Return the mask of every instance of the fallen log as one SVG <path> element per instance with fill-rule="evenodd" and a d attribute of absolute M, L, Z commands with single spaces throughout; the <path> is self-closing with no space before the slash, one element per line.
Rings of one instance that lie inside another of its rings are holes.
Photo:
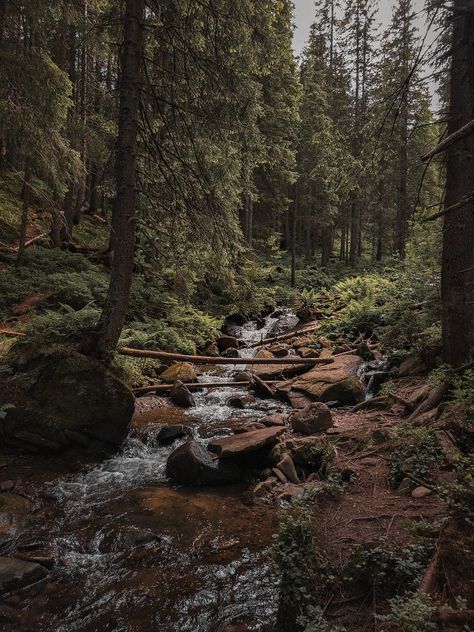
<path fill-rule="evenodd" d="M 320 323 L 317 324 L 310 327 L 298 329 L 274 337 L 263 339 L 259 342 L 255 342 L 247 346 L 247 348 L 255 348 L 264 345 L 270 344 L 281 341 L 311 333 L 315 331 L 321 327 Z M 245 344 L 245 341 L 239 341 Z"/>
<path fill-rule="evenodd" d="M 431 390 L 426 398 L 414 411 L 408 418 L 408 421 L 412 421 L 421 414 L 430 411 L 440 404 L 450 388 L 451 382 L 448 375 L 445 380 Z M 449 371 L 449 374 L 455 375 L 463 372 L 473 367 L 474 365 L 474 361 Z"/>
<path fill-rule="evenodd" d="M 204 389 L 208 388 L 229 387 L 243 388 L 251 386 L 251 382 L 245 381 L 247 382 L 212 382 L 192 383 L 188 383 L 185 385 L 188 389 L 193 390 Z M 163 393 L 169 392 L 173 388 L 174 384 L 153 384 L 146 387 L 140 387 L 132 389 L 132 391 L 135 395 L 140 394 L 144 394 L 152 392 Z"/>
<path fill-rule="evenodd" d="M 217 388 L 244 388 L 253 386 L 253 382 L 249 381 L 241 381 L 237 382 L 233 381 L 227 381 L 225 382 L 197 382 L 184 384 L 188 389 L 193 390 Z M 173 388 L 174 384 L 163 384 L 154 384 L 144 387 L 140 387 L 132 389 L 132 392 L 136 395 L 144 394 L 152 392 L 163 393 L 167 393 Z M 269 388 L 269 385 L 278 384 L 278 381 L 272 381 L 268 382 L 261 382 Z"/>
<path fill-rule="evenodd" d="M 317 364 L 330 364 L 334 362 L 332 358 L 324 359 L 317 358 L 313 359 L 307 359 L 291 356 L 284 358 L 230 358 L 206 356 L 199 356 L 171 353 L 158 351 L 144 350 L 123 347 L 116 350 L 119 354 L 127 356 L 157 359 L 191 363 L 192 364 L 227 365 L 304 365 L 311 366 Z"/>
<path fill-rule="evenodd" d="M 20 332 L 16 331 L 7 329 L 0 329 L 0 335 L 11 336 L 24 336 L 27 334 Z"/>

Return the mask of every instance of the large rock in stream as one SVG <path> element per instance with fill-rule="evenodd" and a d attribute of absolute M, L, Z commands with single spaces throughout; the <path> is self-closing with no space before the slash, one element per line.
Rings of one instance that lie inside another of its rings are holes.
<path fill-rule="evenodd" d="M 240 480 L 240 469 L 234 464 L 227 462 L 223 463 L 209 453 L 203 445 L 195 441 L 191 440 L 182 445 L 172 452 L 168 458 L 167 465 L 167 473 L 172 481 L 184 485 L 193 486 L 216 485 L 234 482 Z"/>
<path fill-rule="evenodd" d="M 221 459 L 235 458 L 264 448 L 273 446 L 277 441 L 279 436 L 285 432 L 285 427 L 273 427 L 265 428 L 213 440 L 209 443 L 208 448 L 211 452 L 218 454 Z"/>
<path fill-rule="evenodd" d="M 58 349 L 57 351 L 18 358 L 11 364 L 15 372 L 14 377 L 0 384 L 0 389 L 4 394 L 0 403 L 11 404 L 3 421 L 2 444 L 10 448 L 33 452 L 59 453 L 71 449 L 75 451 L 102 454 L 112 454 L 126 437 L 134 410 L 134 397 L 131 391 L 112 370 L 96 360 L 70 349 Z"/>
<path fill-rule="evenodd" d="M 342 404 L 356 404 L 364 400 L 365 394 L 365 388 L 357 373 L 362 361 L 360 357 L 352 355 L 347 355 L 334 358 L 334 363 L 325 365 L 317 365 L 312 369 L 294 380 L 289 385 L 292 391 L 297 391 L 315 401 L 329 402 L 336 401 Z"/>
<path fill-rule="evenodd" d="M 0 596 L 13 592 L 24 589 L 46 578 L 49 573 L 47 569 L 41 565 L 33 562 L 25 561 L 16 558 L 0 557 Z"/>

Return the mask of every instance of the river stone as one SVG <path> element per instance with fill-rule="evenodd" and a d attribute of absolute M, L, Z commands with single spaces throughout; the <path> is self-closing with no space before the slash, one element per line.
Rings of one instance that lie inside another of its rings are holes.
<path fill-rule="evenodd" d="M 222 335 L 217 338 L 215 342 L 220 352 L 224 352 L 230 349 L 238 349 L 239 345 L 239 341 L 236 337 L 228 335 Z"/>
<path fill-rule="evenodd" d="M 267 427 L 284 427 L 286 424 L 289 416 L 285 413 L 274 413 L 259 419 L 260 423 Z"/>
<path fill-rule="evenodd" d="M 231 348 L 226 349 L 221 355 L 226 358 L 239 358 L 239 352 L 237 348 L 229 347 Z"/>
<path fill-rule="evenodd" d="M 129 426 L 134 410 L 135 400 L 132 392 L 111 369 L 93 358 L 83 355 L 72 349 L 53 351 L 49 354 L 26 348 L 20 357 L 9 358 L 17 375 L 22 377 L 11 391 L 9 383 L 0 384 L 0 391 L 4 385 L 9 402 L 15 405 L 8 410 L 2 425 L 3 433 L 2 440 L 6 445 L 26 451 L 51 453 L 74 448 L 75 452 L 113 453 L 128 434 Z M 83 446 L 71 439 L 70 432 L 82 434 L 92 441 Z M 26 386 L 20 389 L 18 383 Z"/>
<path fill-rule="evenodd" d="M 164 445 L 168 445 L 172 444 L 175 440 L 183 438 L 187 436 L 191 436 L 193 431 L 187 426 L 182 425 L 178 425 L 168 426 L 163 426 L 160 430 L 157 436 L 157 440 L 159 444 Z"/>
<path fill-rule="evenodd" d="M 255 430 L 242 434 L 225 437 L 211 441 L 208 446 L 209 451 L 216 453 L 223 459 L 235 457 L 267 447 L 273 446 L 277 442 L 277 438 L 286 430 L 282 427 L 273 427 Z"/>
<path fill-rule="evenodd" d="M 222 463 L 217 459 L 213 458 L 203 445 L 195 441 L 191 440 L 182 445 L 172 452 L 168 458 L 167 465 L 167 473 L 171 480 L 177 483 L 185 485 L 194 486 L 215 485 L 234 482 L 240 480 L 240 471 L 234 464 L 228 463 Z"/>
<path fill-rule="evenodd" d="M 4 595 L 24 588 L 30 586 L 43 579 L 48 576 L 48 570 L 39 564 L 14 558 L 0 557 L 0 595 Z"/>
<path fill-rule="evenodd" d="M 197 381 L 197 377 L 195 369 L 192 364 L 185 362 L 180 362 L 173 365 L 167 369 L 160 375 L 160 379 L 165 383 L 172 384 L 179 380 L 184 383 L 192 383 Z"/>
<path fill-rule="evenodd" d="M 285 447 L 295 463 L 304 467 L 319 470 L 334 460 L 335 452 L 328 440 L 325 436 L 319 435 L 291 439 L 285 442 Z"/>
<path fill-rule="evenodd" d="M 170 393 L 170 397 L 173 402 L 178 406 L 186 408 L 191 407 L 195 405 L 195 401 L 192 394 L 188 388 L 179 380 L 174 383 L 174 384 L 172 389 Z"/>
<path fill-rule="evenodd" d="M 319 356 L 319 352 L 311 348 L 307 347 L 302 347 L 298 349 L 298 355 L 305 359 L 309 359 L 318 358 Z"/>
<path fill-rule="evenodd" d="M 321 402 L 313 402 L 301 410 L 294 413 L 290 416 L 290 423 L 295 432 L 305 435 L 312 435 L 316 433 L 323 432 L 327 430 L 333 426 L 332 414 L 328 406 Z"/>
<path fill-rule="evenodd" d="M 249 394 L 247 395 L 237 396 L 233 396 L 229 397 L 226 401 L 226 405 L 233 408 L 240 409 L 245 409 L 256 402 L 255 396 Z"/>
<path fill-rule="evenodd" d="M 357 404 L 364 400 L 365 394 L 364 386 L 357 372 L 363 360 L 357 356 L 342 356 L 335 359 L 333 363 L 325 365 L 318 365 L 295 380 L 291 386 L 293 390 L 302 392 L 317 400 L 324 402 L 338 401 L 342 404 Z"/>
<path fill-rule="evenodd" d="M 285 357 L 290 354 L 289 353 L 289 349 L 288 345 L 280 344 L 275 344 L 269 347 L 268 346 L 268 350 L 273 356 L 278 358 Z"/>

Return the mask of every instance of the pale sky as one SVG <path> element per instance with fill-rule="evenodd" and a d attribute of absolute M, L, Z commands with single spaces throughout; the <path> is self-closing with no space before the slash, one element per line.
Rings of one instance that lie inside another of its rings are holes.
<path fill-rule="evenodd" d="M 300 54 L 306 42 L 308 35 L 310 26 L 314 19 L 314 0 L 293 0 L 295 5 L 295 23 L 296 27 L 294 39 L 294 46 L 296 54 Z M 391 0 L 379 0 L 380 10 L 380 22 L 387 24 L 390 20 L 391 15 L 394 2 Z M 424 5 L 424 0 L 413 0 L 413 5 L 415 10 L 420 11 Z"/>

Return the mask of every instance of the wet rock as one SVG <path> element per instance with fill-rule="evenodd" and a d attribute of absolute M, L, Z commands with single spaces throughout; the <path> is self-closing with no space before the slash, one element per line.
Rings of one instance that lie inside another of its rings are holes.
<path fill-rule="evenodd" d="M 16 558 L 0 557 L 0 595 L 4 595 L 8 593 L 20 590 L 32 585 L 48 576 L 48 570 L 44 567 L 36 563 L 21 560 Z"/>
<path fill-rule="evenodd" d="M 15 482 L 12 480 L 5 480 L 0 483 L 0 492 L 4 492 L 11 491 L 15 486 Z"/>
<path fill-rule="evenodd" d="M 253 395 L 247 394 L 249 395 L 237 396 L 232 396 L 228 398 L 226 402 L 227 406 L 234 408 L 240 409 L 244 409 L 255 403 L 256 399 Z"/>
<path fill-rule="evenodd" d="M 308 347 L 303 347 L 299 349 L 298 350 L 298 354 L 302 357 L 306 359 L 317 358 L 319 357 L 319 352 L 315 350 Z"/>
<path fill-rule="evenodd" d="M 234 349 L 238 349 L 239 345 L 238 339 L 234 336 L 226 335 L 222 335 L 217 338 L 215 342 L 218 348 L 221 353 L 226 351 L 231 348 Z"/>
<path fill-rule="evenodd" d="M 277 465 L 277 469 L 281 471 L 290 482 L 295 484 L 299 484 L 299 480 L 294 463 L 291 457 L 286 453 L 281 460 Z"/>
<path fill-rule="evenodd" d="M 274 392 L 270 386 L 264 382 L 261 378 L 254 374 L 253 379 L 253 390 L 256 394 L 258 396 L 264 399 L 274 398 Z"/>
<path fill-rule="evenodd" d="M 283 433 L 285 429 L 280 427 L 273 427 L 252 431 L 247 433 L 216 439 L 209 443 L 208 448 L 210 451 L 219 455 L 221 459 L 231 458 L 259 450 L 265 447 L 272 447 L 277 441 L 279 436 Z"/>
<path fill-rule="evenodd" d="M 48 355 L 40 355 L 37 350 L 27 349 L 21 355 L 10 360 L 17 374 L 35 384 L 27 390 L 12 390 L 9 400 L 15 407 L 8 410 L 2 424 L 3 434 L 2 440 L 7 446 L 26 451 L 49 453 L 63 451 L 69 447 L 89 452 L 113 452 L 126 437 L 134 410 L 135 400 L 131 390 L 107 367 L 90 357 L 81 354 L 73 350 L 52 352 Z M 82 446 L 72 441 L 65 431 L 81 433 L 92 439 L 91 446 Z M 8 390 L 9 384 L 0 384 L 0 389 Z"/>
<path fill-rule="evenodd" d="M 214 357 L 218 357 L 220 355 L 218 346 L 215 344 L 211 344 L 206 348 L 205 353 L 206 356 Z"/>
<path fill-rule="evenodd" d="M 283 427 L 286 426 L 288 419 L 288 415 L 284 413 L 274 413 L 264 417 L 259 420 L 264 426 L 270 427 L 275 426 L 279 426 Z"/>
<path fill-rule="evenodd" d="M 290 417 L 290 423 L 294 431 L 306 435 L 311 435 L 320 432 L 324 432 L 333 426 L 332 414 L 329 408 L 324 403 L 318 402 L 313 402 L 300 411 L 293 413 Z"/>
<path fill-rule="evenodd" d="M 239 371 L 233 375 L 233 381 L 238 382 L 247 382 L 251 383 L 253 381 L 253 377 L 251 373 L 247 371 Z"/>
<path fill-rule="evenodd" d="M 299 318 L 293 314 L 289 313 L 286 313 L 279 317 L 277 321 L 271 328 L 269 332 L 269 337 L 277 336 L 295 327 L 299 322 Z"/>
<path fill-rule="evenodd" d="M 421 499 L 433 494 L 432 490 L 429 489 L 423 486 L 418 486 L 411 492 L 411 496 L 416 499 Z"/>
<path fill-rule="evenodd" d="M 269 347 L 268 346 L 268 350 L 273 356 L 278 358 L 285 357 L 289 354 L 289 348 L 287 345 L 279 344 L 275 344 Z"/>
<path fill-rule="evenodd" d="M 168 458 L 167 465 L 167 473 L 172 481 L 180 484 L 192 486 L 216 485 L 234 482 L 240 480 L 240 469 L 231 463 L 223 463 L 219 460 L 212 457 L 205 447 L 195 441 L 189 441 L 184 444 L 172 452 Z"/>
<path fill-rule="evenodd" d="M 291 386 L 293 390 L 300 391 L 315 399 L 323 402 L 336 400 L 343 404 L 355 404 L 363 401 L 365 394 L 364 385 L 356 373 L 362 361 L 360 357 L 354 356 L 342 356 L 335 359 L 333 363 L 325 365 L 318 365 L 294 381 Z"/>
<path fill-rule="evenodd" d="M 167 369 L 160 375 L 160 379 L 165 383 L 172 384 L 179 380 L 183 383 L 192 383 L 197 381 L 197 377 L 195 369 L 192 364 L 185 362 L 180 362 L 173 365 Z"/>
<path fill-rule="evenodd" d="M 192 431 L 188 426 L 180 425 L 176 425 L 172 426 L 163 426 L 160 430 L 157 436 L 157 442 L 162 445 L 169 445 L 178 439 L 184 438 L 184 437 L 192 435 Z"/>
<path fill-rule="evenodd" d="M 222 357 L 231 358 L 238 358 L 239 356 L 239 352 L 237 348 L 233 348 L 231 347 L 222 352 Z"/>
<path fill-rule="evenodd" d="M 173 402 L 177 405 L 181 407 L 187 408 L 191 407 L 195 405 L 195 401 L 191 392 L 182 382 L 178 380 L 174 385 L 170 393 L 170 397 Z"/>

